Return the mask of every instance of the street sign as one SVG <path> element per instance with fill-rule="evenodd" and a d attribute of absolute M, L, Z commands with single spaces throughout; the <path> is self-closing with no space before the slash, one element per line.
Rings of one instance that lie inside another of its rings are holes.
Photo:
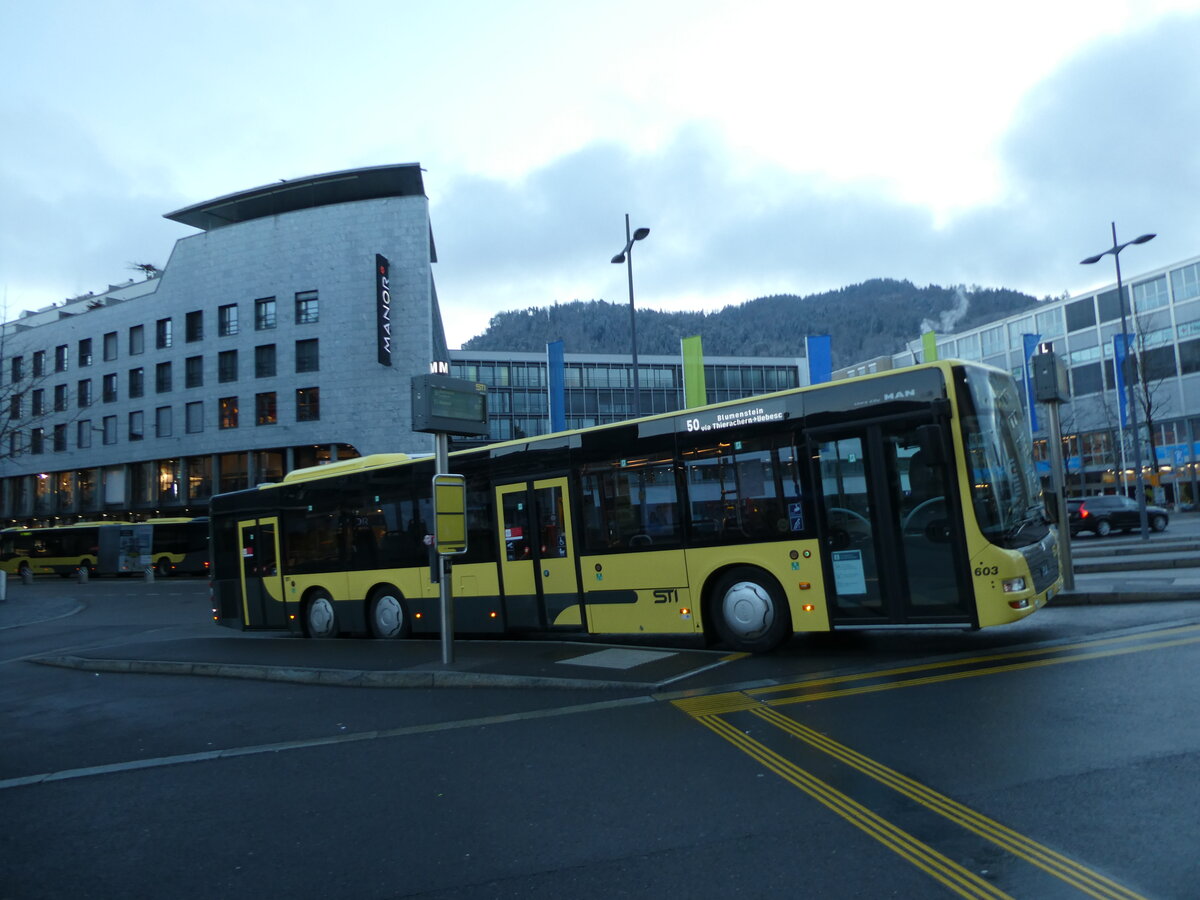
<path fill-rule="evenodd" d="M 456 474 L 434 474 L 433 479 L 433 494 L 435 529 L 434 538 L 436 552 L 441 555 L 460 555 L 467 552 L 466 506 L 466 484 L 464 476 Z"/>

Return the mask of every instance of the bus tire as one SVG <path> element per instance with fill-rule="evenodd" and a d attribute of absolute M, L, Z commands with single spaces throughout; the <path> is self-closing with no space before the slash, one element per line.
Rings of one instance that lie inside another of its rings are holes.
<path fill-rule="evenodd" d="M 709 596 L 709 621 L 714 622 L 716 632 L 722 642 L 738 651 L 762 653 L 775 649 L 791 635 L 790 610 L 783 592 L 774 578 L 766 572 L 755 567 L 744 566 L 729 569 L 718 577 Z"/>
<path fill-rule="evenodd" d="M 170 561 L 168 558 L 164 557 L 157 562 L 155 569 L 155 574 L 160 577 L 167 577 L 173 574 L 173 569 Z"/>
<path fill-rule="evenodd" d="M 406 602 L 400 592 L 391 586 L 377 588 L 373 593 L 368 604 L 368 623 L 371 636 L 378 639 L 398 639 L 407 637 L 411 630 L 411 623 Z"/>
<path fill-rule="evenodd" d="M 337 637 L 339 633 L 336 610 L 333 600 L 327 592 L 318 589 L 310 596 L 305 605 L 303 622 L 306 635 L 313 639 L 325 639 Z"/>

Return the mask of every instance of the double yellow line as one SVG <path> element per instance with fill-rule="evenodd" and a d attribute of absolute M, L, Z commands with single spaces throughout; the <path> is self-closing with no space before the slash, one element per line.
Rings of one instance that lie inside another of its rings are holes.
<path fill-rule="evenodd" d="M 955 660 L 815 680 L 807 682 L 675 700 L 674 705 L 767 768 L 877 840 L 960 896 L 972 898 L 999 898 L 1009 896 L 1000 889 L 748 735 L 724 719 L 726 715 L 746 712 L 856 771 L 1092 897 L 1108 900 L 1143 900 L 1142 896 L 1109 878 L 778 712 L 774 706 L 923 684 L 1189 644 L 1200 641 L 1200 626 L 1186 626 L 1096 641 Z M 767 698 L 782 692 L 793 696 Z"/>

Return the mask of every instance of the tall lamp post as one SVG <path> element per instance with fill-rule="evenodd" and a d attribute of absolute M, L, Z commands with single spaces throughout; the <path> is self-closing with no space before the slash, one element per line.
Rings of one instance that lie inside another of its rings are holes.
<path fill-rule="evenodd" d="M 1113 255 L 1116 271 L 1117 287 L 1121 316 L 1122 340 L 1126 350 L 1123 362 L 1125 366 L 1124 378 L 1133 438 L 1137 498 L 1138 502 L 1141 540 L 1149 540 L 1149 535 L 1139 430 L 1139 417 L 1135 384 L 1139 377 L 1140 359 L 1136 366 L 1129 366 L 1130 356 L 1128 350 L 1126 300 L 1122 284 L 1119 255 L 1122 250 L 1131 245 L 1146 243 L 1156 237 L 1153 233 L 1145 234 L 1124 243 L 1118 243 L 1114 221 L 1112 227 L 1113 246 L 1099 254 L 1081 260 L 1082 265 L 1094 264 L 1109 254 Z M 1134 378 L 1129 377 L 1131 367 Z"/>
<path fill-rule="evenodd" d="M 626 243 L 622 251 L 611 259 L 612 264 L 626 263 L 628 275 L 628 288 L 630 312 L 634 402 L 633 406 L 635 418 L 640 417 L 640 390 L 638 365 L 636 329 L 632 267 L 632 248 L 634 243 L 643 239 L 649 235 L 649 228 L 641 227 L 630 233 L 630 217 L 627 213 L 625 217 Z"/>

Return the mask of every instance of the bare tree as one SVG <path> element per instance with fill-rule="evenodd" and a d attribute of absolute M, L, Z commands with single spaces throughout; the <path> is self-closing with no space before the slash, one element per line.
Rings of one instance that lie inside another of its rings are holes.
<path fill-rule="evenodd" d="M 1161 344 L 1153 338 L 1159 316 L 1134 308 L 1132 312 L 1134 335 L 1132 346 L 1132 360 L 1127 371 L 1132 379 L 1135 401 L 1144 421 L 1149 445 L 1149 463 L 1156 473 L 1158 468 L 1156 421 L 1166 416 L 1170 396 L 1168 385 L 1176 373 L 1171 341 Z M 1165 350 L 1165 354 L 1154 352 L 1158 349 Z"/>
<path fill-rule="evenodd" d="M 161 269 L 151 263 L 138 263 L 132 262 L 128 264 L 129 269 L 140 272 L 148 279 L 157 278 L 162 274 Z"/>

